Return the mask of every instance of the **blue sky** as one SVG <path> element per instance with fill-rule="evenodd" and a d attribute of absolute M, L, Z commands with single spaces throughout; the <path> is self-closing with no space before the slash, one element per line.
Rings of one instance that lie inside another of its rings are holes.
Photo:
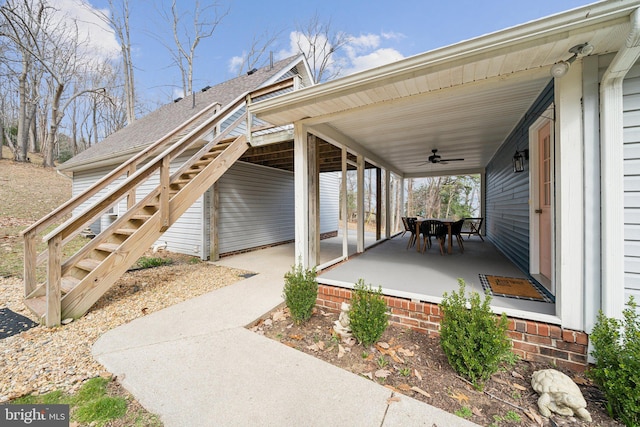
<path fill-rule="evenodd" d="M 221 7 L 229 9 L 229 13 L 222 21 L 211 38 L 202 41 L 196 52 L 194 83 L 196 89 L 235 77 L 236 73 L 229 69 L 232 58 L 239 55 L 251 45 L 252 39 L 265 31 L 282 32 L 278 41 L 272 48 L 276 56 L 292 51 L 289 34 L 300 26 L 304 26 L 317 13 L 323 23 L 331 20 L 331 29 L 338 31 L 344 31 L 360 43 L 352 47 L 346 60 L 350 62 L 349 70 L 354 71 L 400 58 L 410 56 L 591 3 L 586 0 L 542 0 L 532 1 L 510 0 L 465 1 L 401 0 L 391 1 L 363 0 L 217 0 Z M 176 94 L 179 73 L 171 64 L 168 52 L 156 38 L 171 36 L 170 30 L 155 11 L 159 2 L 150 0 L 130 0 L 134 62 L 139 94 L 151 102 L 163 103 Z M 97 8 L 106 8 L 107 0 L 56 0 L 62 3 L 84 1 Z M 179 8 L 186 11 L 193 9 L 194 0 L 178 0 Z M 106 34 L 101 41 L 108 43 Z"/>

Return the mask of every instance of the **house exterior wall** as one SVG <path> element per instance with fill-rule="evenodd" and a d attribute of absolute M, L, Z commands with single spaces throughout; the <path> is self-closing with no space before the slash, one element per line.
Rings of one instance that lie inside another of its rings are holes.
<path fill-rule="evenodd" d="M 636 301 L 640 301 L 640 65 L 635 65 L 626 76 L 623 84 L 624 134 L 623 138 L 624 148 L 624 164 L 623 168 L 624 180 L 624 267 L 625 301 L 632 295 Z"/>
<path fill-rule="evenodd" d="M 218 183 L 219 199 L 218 240 L 220 253 L 224 254 L 293 240 L 295 220 L 294 211 L 294 173 L 242 162 L 238 162 L 225 173 Z M 338 180 L 336 174 L 322 174 L 320 178 L 321 206 L 321 233 L 328 233 L 338 230 Z"/>
<path fill-rule="evenodd" d="M 529 273 L 529 184 L 528 161 L 525 167 L 525 171 L 521 173 L 513 173 L 512 159 L 516 150 L 528 149 L 529 141 L 528 129 L 542 113 L 546 110 L 553 100 L 553 85 L 551 82 L 541 94 L 499 149 L 486 167 L 485 217 L 485 232 L 489 240 L 515 264 L 524 272 Z"/>

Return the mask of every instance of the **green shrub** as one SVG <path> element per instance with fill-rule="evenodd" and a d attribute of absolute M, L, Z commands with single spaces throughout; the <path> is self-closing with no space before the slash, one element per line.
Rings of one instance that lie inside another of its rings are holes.
<path fill-rule="evenodd" d="M 291 271 L 285 274 L 285 283 L 283 293 L 286 305 L 289 308 L 291 316 L 295 324 L 300 324 L 305 322 L 310 318 L 317 299 L 317 291 L 318 287 L 315 268 L 311 269 L 303 269 L 301 265 L 297 265 L 292 267 Z"/>
<path fill-rule="evenodd" d="M 171 264 L 173 260 L 159 257 L 142 257 L 137 261 L 137 265 L 141 268 L 150 268 L 165 265 Z"/>
<path fill-rule="evenodd" d="M 606 406 L 610 416 L 619 419 L 627 426 L 640 426 L 640 362 L 640 324 L 637 306 L 632 296 L 630 297 L 628 306 L 623 312 L 623 320 L 605 317 L 601 311 L 590 337 L 593 348 L 592 355 L 597 361 L 594 367 L 589 370 L 588 374 L 601 389 L 607 400 Z"/>
<path fill-rule="evenodd" d="M 508 321 L 504 313 L 498 318 L 490 310 L 491 297 L 487 294 L 482 303 L 479 293 L 471 292 L 468 301 L 465 292 L 465 282 L 459 278 L 459 292 L 453 291 L 451 295 L 444 293 L 441 305 L 443 318 L 441 322 L 441 330 L 440 335 L 441 345 L 453 369 L 461 375 L 469 379 L 477 389 L 482 389 L 485 381 L 500 368 L 500 363 L 510 355 L 511 342 L 507 335 Z"/>
<path fill-rule="evenodd" d="M 381 287 L 376 291 L 366 285 L 361 278 L 354 287 L 349 313 L 350 325 L 353 335 L 364 345 L 370 345 L 376 342 L 382 336 L 388 325 L 388 318 L 387 307 L 382 294 Z"/>

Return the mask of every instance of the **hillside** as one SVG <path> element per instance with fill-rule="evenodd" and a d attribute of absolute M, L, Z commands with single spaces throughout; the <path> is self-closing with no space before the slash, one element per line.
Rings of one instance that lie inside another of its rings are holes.
<path fill-rule="evenodd" d="M 0 164 L 0 277 L 22 276 L 22 240 L 19 233 L 29 225 L 47 214 L 70 198 L 72 190 L 71 179 L 58 173 L 53 169 L 45 169 L 41 167 L 41 158 L 37 155 L 31 155 L 32 163 L 19 163 L 6 159 L 11 155 L 8 149 L 4 146 L 3 157 Z"/>

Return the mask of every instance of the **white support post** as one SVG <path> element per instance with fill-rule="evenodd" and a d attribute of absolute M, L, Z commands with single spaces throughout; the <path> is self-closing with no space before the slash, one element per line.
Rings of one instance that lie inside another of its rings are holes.
<path fill-rule="evenodd" d="M 487 217 L 487 209 L 484 202 L 487 192 L 487 174 L 484 170 L 480 174 L 480 215 L 483 219 Z M 487 225 L 486 224 L 486 220 L 482 220 L 482 226 L 480 229 L 480 234 L 488 234 L 483 231 L 486 230 Z"/>
<path fill-rule="evenodd" d="M 357 252 L 360 253 L 364 252 L 365 241 L 364 230 L 364 181 L 365 161 L 364 156 L 358 154 L 357 159 Z"/>
<path fill-rule="evenodd" d="M 308 211 L 309 205 L 308 182 L 308 169 L 307 132 L 305 126 L 298 124 L 294 124 L 294 178 L 295 200 L 295 264 L 301 264 L 303 268 L 309 268 L 309 223 Z"/>
<path fill-rule="evenodd" d="M 342 225 L 343 237 L 342 241 L 343 247 L 343 257 L 348 258 L 348 221 L 347 214 L 348 216 L 347 189 L 347 151 L 346 147 L 342 147 L 341 154 L 342 179 L 341 182 L 341 209 Z"/>
<path fill-rule="evenodd" d="M 584 227 L 584 194 L 582 112 L 582 62 L 575 62 L 566 76 L 555 80 L 556 121 L 555 126 L 556 138 L 554 142 L 555 152 L 555 219 L 553 223 L 555 232 L 555 255 L 554 260 L 556 287 L 556 313 L 560 318 L 564 327 L 583 331 L 584 326 L 583 293 L 584 264 L 583 255 L 584 237 L 582 231 Z"/>
<path fill-rule="evenodd" d="M 602 200 L 601 221 L 602 291 L 602 311 L 606 316 L 620 318 L 624 305 L 624 184 L 622 168 L 624 156 L 623 151 L 623 130 L 622 79 L 615 79 L 601 87 L 601 105 L 600 109 L 601 125 L 601 180 Z"/>
<path fill-rule="evenodd" d="M 309 219 L 309 231 L 308 235 L 309 243 L 309 261 L 312 267 L 319 264 L 320 249 L 319 232 L 320 234 L 319 213 L 320 208 L 319 197 L 319 171 L 318 146 L 316 136 L 311 134 L 307 134 L 308 164 L 308 186 L 309 207 L 308 211 Z"/>
<path fill-rule="evenodd" d="M 407 215 L 407 214 L 404 209 L 405 201 L 405 182 L 404 177 L 400 177 L 398 181 L 398 187 L 397 191 L 400 191 L 400 206 L 398 210 L 400 212 L 400 216 L 403 217 Z"/>
<path fill-rule="evenodd" d="M 388 238 L 391 236 L 391 209 L 390 204 L 391 206 L 390 185 L 390 178 L 391 172 L 387 169 L 385 169 L 385 180 L 384 184 L 385 188 L 385 237 Z"/>

